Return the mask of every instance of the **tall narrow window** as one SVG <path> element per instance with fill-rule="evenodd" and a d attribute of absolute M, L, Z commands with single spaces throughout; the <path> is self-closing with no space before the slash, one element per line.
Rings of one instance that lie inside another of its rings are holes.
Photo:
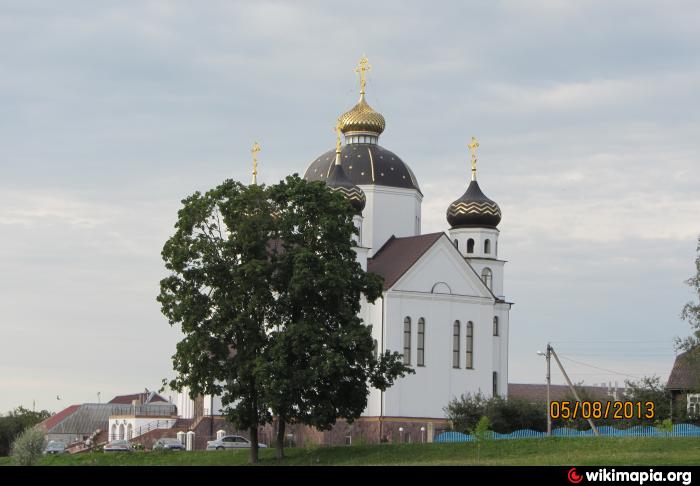
<path fill-rule="evenodd" d="M 404 364 L 410 365 L 411 361 L 411 321 L 410 317 L 405 317 L 404 322 L 404 338 L 403 361 Z"/>
<path fill-rule="evenodd" d="M 453 245 L 454 243 L 455 248 L 459 249 L 458 239 L 454 239 Z"/>
<path fill-rule="evenodd" d="M 377 359 L 378 357 L 378 342 L 375 338 L 373 341 L 373 348 L 374 358 Z"/>
<path fill-rule="evenodd" d="M 460 345 L 461 344 L 460 331 L 461 327 L 459 319 L 453 323 L 453 368 L 460 368 Z"/>
<path fill-rule="evenodd" d="M 492 290 L 492 273 L 491 269 L 487 268 L 484 268 L 481 274 L 482 280 L 487 287 L 491 290 Z"/>
<path fill-rule="evenodd" d="M 473 253 L 474 251 L 474 241 L 471 237 L 467 242 L 467 253 Z"/>
<path fill-rule="evenodd" d="M 492 381 L 493 379 L 492 390 L 492 394 L 494 397 L 498 395 L 498 374 L 495 370 L 493 373 Z"/>
<path fill-rule="evenodd" d="M 494 316 L 493 321 L 493 335 L 495 336 L 499 336 L 499 321 L 498 316 Z"/>
<path fill-rule="evenodd" d="M 425 319 L 421 317 L 418 322 L 417 333 L 417 340 L 418 338 L 417 347 L 417 366 L 425 366 Z"/>
<path fill-rule="evenodd" d="M 466 369 L 474 369 L 473 354 L 473 349 L 474 327 L 473 322 L 469 321 L 466 326 Z"/>
<path fill-rule="evenodd" d="M 484 253 L 486 254 L 490 254 L 490 239 L 486 239 L 484 243 Z"/>

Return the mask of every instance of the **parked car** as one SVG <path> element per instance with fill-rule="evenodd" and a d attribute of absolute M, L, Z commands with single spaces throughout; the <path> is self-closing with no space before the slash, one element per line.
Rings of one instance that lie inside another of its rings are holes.
<path fill-rule="evenodd" d="M 65 443 L 61 441 L 55 441 L 53 440 L 48 442 L 48 444 L 44 451 L 44 454 L 59 454 L 68 453 L 68 451 Z"/>
<path fill-rule="evenodd" d="M 247 448 L 251 447 L 251 442 L 244 437 L 233 435 L 228 435 L 216 440 L 207 442 L 207 450 L 219 450 L 228 449 Z M 258 448 L 267 448 L 266 444 L 259 443 Z"/>
<path fill-rule="evenodd" d="M 153 450 L 169 450 L 182 451 L 186 450 L 185 446 L 176 438 L 160 438 L 155 442 L 153 446 Z"/>
<path fill-rule="evenodd" d="M 134 448 L 132 444 L 126 440 L 113 440 L 107 444 L 103 447 L 104 452 L 133 452 Z"/>

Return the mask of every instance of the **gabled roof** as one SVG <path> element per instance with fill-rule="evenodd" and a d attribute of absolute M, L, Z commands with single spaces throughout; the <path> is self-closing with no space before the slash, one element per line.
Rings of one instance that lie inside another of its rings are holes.
<path fill-rule="evenodd" d="M 76 411 L 81 406 L 76 404 L 77 405 L 72 405 L 46 419 L 39 424 L 45 431 L 49 431 L 54 428 L 54 427 Z"/>
<path fill-rule="evenodd" d="M 154 392 L 150 392 L 146 393 L 140 393 L 125 395 L 116 396 L 111 400 L 107 403 L 116 404 L 126 404 L 131 405 L 134 400 L 140 400 L 142 404 L 146 404 L 150 403 L 161 402 L 168 403 L 166 399 Z"/>
<path fill-rule="evenodd" d="M 700 384 L 698 373 L 698 366 L 700 362 L 695 361 L 687 351 L 678 355 L 676 358 L 666 386 L 666 390 L 684 390 L 688 391 L 697 389 Z"/>
<path fill-rule="evenodd" d="M 367 271 L 383 277 L 384 281 L 384 290 L 391 288 L 418 260 L 423 254 L 439 240 L 444 234 L 443 232 L 399 238 L 392 236 L 378 251 L 374 256 L 367 261 Z"/>

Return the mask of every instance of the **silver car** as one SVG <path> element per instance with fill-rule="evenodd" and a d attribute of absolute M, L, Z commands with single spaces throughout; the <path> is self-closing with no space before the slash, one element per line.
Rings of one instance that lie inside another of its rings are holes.
<path fill-rule="evenodd" d="M 207 442 L 207 450 L 217 450 L 230 449 L 247 448 L 251 447 L 251 442 L 244 437 L 235 435 L 228 435 L 216 440 Z M 261 448 L 265 448 L 268 446 L 259 442 L 258 447 Z"/>
<path fill-rule="evenodd" d="M 44 449 L 44 454 L 61 454 L 69 452 L 66 447 L 65 443 L 61 441 L 57 441 L 51 440 L 48 444 L 45 450 Z"/>
<path fill-rule="evenodd" d="M 186 450 L 185 446 L 176 438 L 160 438 L 155 442 L 153 446 L 153 450 L 171 450 L 182 451 Z"/>
<path fill-rule="evenodd" d="M 107 444 L 103 447 L 104 452 L 133 452 L 133 446 L 129 441 L 125 440 L 113 440 Z"/>

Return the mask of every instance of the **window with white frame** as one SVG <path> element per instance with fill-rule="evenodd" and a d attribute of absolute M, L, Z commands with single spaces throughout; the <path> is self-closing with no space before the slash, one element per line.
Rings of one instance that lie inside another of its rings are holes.
<path fill-rule="evenodd" d="M 453 368 L 460 368 L 460 351 L 461 339 L 460 337 L 461 325 L 459 320 L 456 320 L 453 325 Z"/>
<path fill-rule="evenodd" d="M 422 316 L 418 321 L 417 332 L 417 366 L 425 366 L 425 320 Z"/>
<path fill-rule="evenodd" d="M 492 290 L 492 272 L 490 268 L 484 268 L 481 274 L 482 280 L 487 287 L 491 290 Z"/>
<path fill-rule="evenodd" d="M 687 411 L 689 416 L 694 417 L 700 414 L 700 393 L 687 394 Z"/>
<path fill-rule="evenodd" d="M 469 321 L 466 326 L 466 369 L 473 369 L 474 367 L 473 353 L 474 333 L 474 327 L 473 322 Z"/>
<path fill-rule="evenodd" d="M 409 365 L 410 365 L 411 361 L 411 318 L 407 316 L 404 320 L 404 335 L 403 358 L 403 363 Z"/>
<path fill-rule="evenodd" d="M 499 336 L 499 320 L 498 316 L 494 316 L 493 321 L 493 335 L 495 336 Z"/>

